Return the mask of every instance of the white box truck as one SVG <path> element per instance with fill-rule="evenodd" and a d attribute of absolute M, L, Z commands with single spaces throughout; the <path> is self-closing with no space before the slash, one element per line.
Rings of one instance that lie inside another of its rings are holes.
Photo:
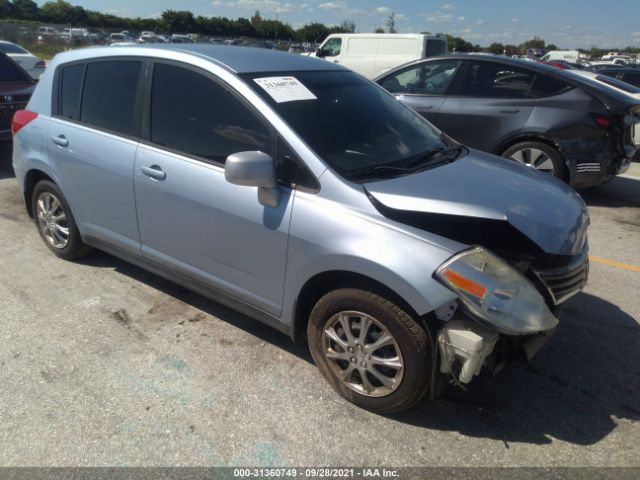
<path fill-rule="evenodd" d="M 404 63 L 423 58 L 447 54 L 447 41 L 444 37 L 421 34 L 330 34 L 315 52 L 311 55 L 336 63 L 341 64 L 368 78 L 374 78 L 391 69 Z"/>

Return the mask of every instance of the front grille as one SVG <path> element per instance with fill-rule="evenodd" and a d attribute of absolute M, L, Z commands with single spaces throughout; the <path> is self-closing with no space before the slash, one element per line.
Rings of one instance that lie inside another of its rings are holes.
<path fill-rule="evenodd" d="M 539 277 L 542 281 L 550 294 L 555 304 L 558 305 L 562 303 L 572 296 L 580 292 L 587 283 L 589 268 L 588 256 L 586 254 L 579 261 L 568 267 L 554 270 L 540 271 L 536 272 Z"/>

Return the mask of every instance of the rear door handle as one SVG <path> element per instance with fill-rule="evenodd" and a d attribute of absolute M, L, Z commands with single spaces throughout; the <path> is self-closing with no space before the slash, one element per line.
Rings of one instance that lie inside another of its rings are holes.
<path fill-rule="evenodd" d="M 51 139 L 55 144 L 61 147 L 66 147 L 70 144 L 69 143 L 68 139 L 63 135 L 60 135 L 56 136 L 52 136 Z"/>
<path fill-rule="evenodd" d="M 509 114 L 515 114 L 519 113 L 520 110 L 516 109 L 517 110 L 501 110 L 500 113 Z"/>
<path fill-rule="evenodd" d="M 155 180 L 165 180 L 166 174 L 159 165 L 152 165 L 150 166 L 141 166 L 140 169 L 142 173 L 150 177 Z"/>

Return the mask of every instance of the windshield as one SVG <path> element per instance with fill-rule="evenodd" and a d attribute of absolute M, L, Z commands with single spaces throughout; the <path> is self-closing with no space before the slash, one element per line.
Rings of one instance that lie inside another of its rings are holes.
<path fill-rule="evenodd" d="M 243 76 L 249 85 L 277 111 L 311 148 L 337 172 L 350 180 L 358 181 L 372 172 L 378 177 L 402 174 L 405 169 L 379 168 L 383 166 L 398 166 L 431 152 L 444 150 L 451 146 L 428 122 L 372 83 L 351 72 L 337 71 L 318 71 L 269 74 L 247 74 Z M 278 91 L 273 90 L 281 87 L 277 81 L 289 80 L 289 85 Z"/>

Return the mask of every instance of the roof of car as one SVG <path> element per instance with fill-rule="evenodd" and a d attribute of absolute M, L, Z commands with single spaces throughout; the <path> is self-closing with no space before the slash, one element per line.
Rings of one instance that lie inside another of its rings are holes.
<path fill-rule="evenodd" d="M 345 70 L 343 66 L 312 57 L 267 49 L 223 45 L 201 44 L 172 44 L 168 45 L 156 44 L 114 47 L 95 47 L 76 50 L 59 54 L 56 59 L 60 63 L 109 56 L 151 56 L 162 55 L 162 51 L 179 53 L 206 59 L 223 66 L 236 73 L 246 73 L 327 70 Z"/>

